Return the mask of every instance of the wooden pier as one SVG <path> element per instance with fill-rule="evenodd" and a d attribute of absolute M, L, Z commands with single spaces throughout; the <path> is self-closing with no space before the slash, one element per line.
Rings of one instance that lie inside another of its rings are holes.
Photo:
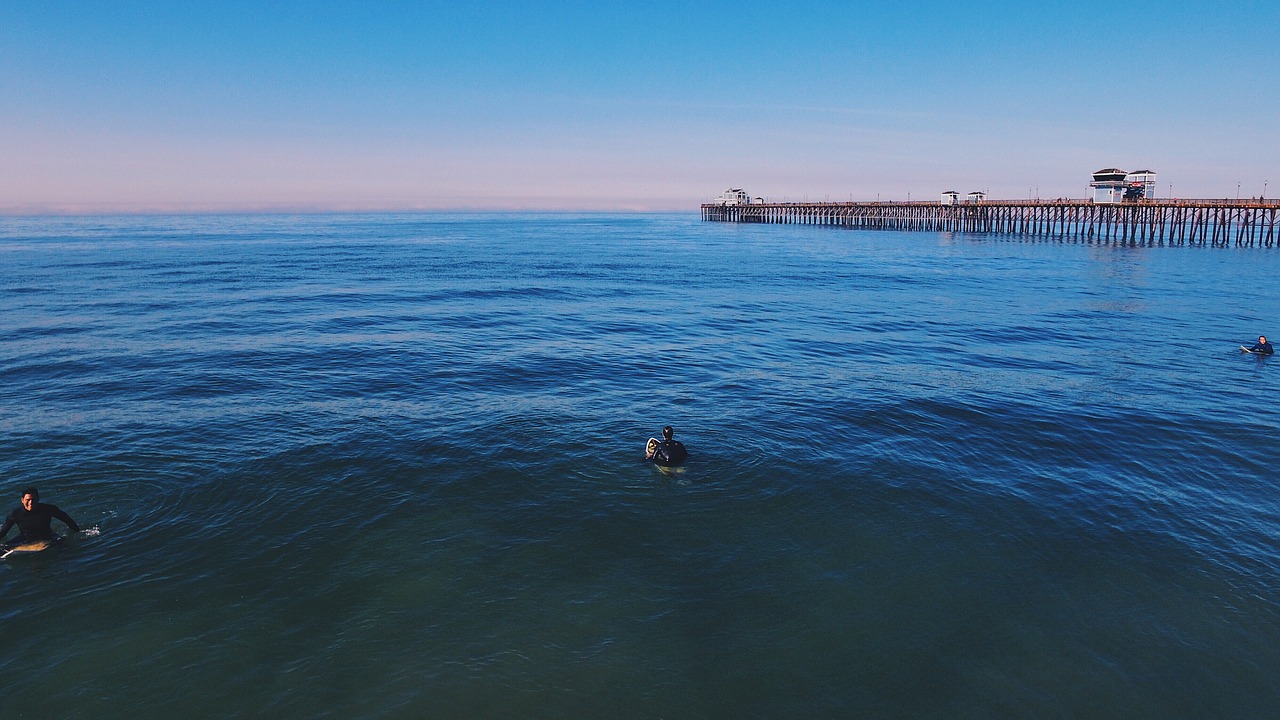
<path fill-rule="evenodd" d="M 1276 220 L 1280 219 L 1280 200 L 1247 200 L 1155 200 L 1108 204 L 1077 200 L 986 201 L 946 205 L 935 202 L 865 202 L 702 204 L 702 220 L 747 223 L 807 224 L 863 229 L 999 234 L 1130 245 L 1280 246 Z"/>

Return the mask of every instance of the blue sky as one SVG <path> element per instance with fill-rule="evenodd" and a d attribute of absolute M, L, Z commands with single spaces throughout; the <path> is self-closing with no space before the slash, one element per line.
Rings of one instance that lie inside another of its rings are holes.
<path fill-rule="evenodd" d="M 1090 171 L 1107 166 L 1158 171 L 1160 195 L 1219 197 L 1280 193 L 1280 3 L 953 2 L 733 3 L 134 2 L 0 0 L 0 213 L 269 210 L 690 210 L 732 184 L 773 200 L 933 199 L 943 190 L 986 190 L 995 198 L 1084 197 Z"/>

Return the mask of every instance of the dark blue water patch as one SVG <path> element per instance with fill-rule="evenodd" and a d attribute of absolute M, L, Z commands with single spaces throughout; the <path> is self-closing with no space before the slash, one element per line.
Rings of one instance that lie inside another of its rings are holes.
<path fill-rule="evenodd" d="M 7 331 L 0 334 L 0 341 L 6 340 L 18 343 L 38 342 L 43 339 L 82 334 L 92 332 L 95 328 L 85 325 L 56 324 L 58 325 L 29 325 L 25 327 L 12 327 Z"/>
<path fill-rule="evenodd" d="M 0 374 L 0 379 L 12 390 L 23 386 L 47 388 L 55 392 L 69 380 L 88 377 L 99 377 L 96 371 L 104 367 L 100 361 L 87 359 L 82 360 L 66 359 L 39 361 L 26 360 L 12 361 Z"/>

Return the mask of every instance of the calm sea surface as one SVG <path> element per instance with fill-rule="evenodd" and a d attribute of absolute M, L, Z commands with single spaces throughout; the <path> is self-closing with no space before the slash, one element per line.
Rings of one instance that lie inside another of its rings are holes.
<path fill-rule="evenodd" d="M 1239 353 L 1260 334 L 1280 335 L 1280 250 L 1122 247 L 990 237 L 702 223 L 695 215 L 381 215 L 0 219 L 0 497 L 6 512 L 31 483 L 86 528 L 54 551 L 0 561 L 0 702 L 6 717 L 39 718 L 1267 718 L 1280 713 L 1280 361 Z M 667 474 L 641 462 L 644 441 L 670 423 L 692 452 L 684 472 Z"/>

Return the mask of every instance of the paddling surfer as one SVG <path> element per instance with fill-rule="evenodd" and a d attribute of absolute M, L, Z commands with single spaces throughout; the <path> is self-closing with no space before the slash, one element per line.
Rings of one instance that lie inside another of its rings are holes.
<path fill-rule="evenodd" d="M 1241 348 L 1248 352 L 1266 355 L 1272 355 L 1274 351 L 1272 344 L 1268 342 L 1266 336 L 1260 336 L 1257 343 L 1249 348 Z"/>
<path fill-rule="evenodd" d="M 28 487 L 22 493 L 20 506 L 7 515 L 0 530 L 0 542 L 15 525 L 20 533 L 9 546 L 14 546 L 37 542 L 48 542 L 60 539 L 52 532 L 51 521 L 57 519 L 66 525 L 73 532 L 78 532 L 80 528 L 72 518 L 56 506 L 39 502 L 39 490 L 34 487 Z"/>
<path fill-rule="evenodd" d="M 663 440 L 659 441 L 652 439 L 646 449 L 646 460 L 662 466 L 674 466 L 683 462 L 688 458 L 688 453 L 683 444 L 673 439 L 673 427 L 665 426 L 662 430 Z"/>

